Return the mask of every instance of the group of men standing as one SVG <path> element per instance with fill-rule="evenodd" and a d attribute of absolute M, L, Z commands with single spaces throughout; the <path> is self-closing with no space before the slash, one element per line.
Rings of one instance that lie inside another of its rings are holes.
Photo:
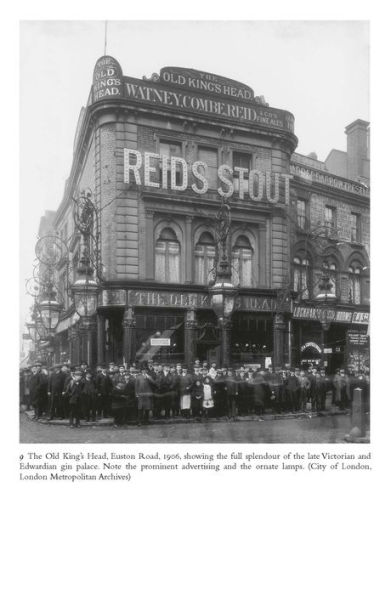
<path fill-rule="evenodd" d="M 71 426 L 80 427 L 80 418 L 93 422 L 100 418 L 114 417 L 114 426 L 130 423 L 146 424 L 150 419 L 173 418 L 180 416 L 200 420 L 210 417 L 225 417 L 230 420 L 247 415 L 263 415 L 268 408 L 275 413 L 310 411 L 325 411 L 328 393 L 333 404 L 342 409 L 349 409 L 354 387 L 360 387 L 369 398 L 369 374 L 364 372 L 347 374 L 344 369 L 337 370 L 335 374 L 328 376 L 325 369 L 310 368 L 305 371 L 299 368 L 283 369 L 221 368 L 196 360 L 190 371 L 181 364 L 171 365 L 151 361 L 141 367 L 110 364 L 97 366 L 93 373 L 83 361 L 79 366 L 71 368 L 66 364 L 57 365 L 49 372 L 38 362 L 31 367 L 30 377 L 24 383 L 23 400 L 29 409 L 33 406 L 36 420 L 44 415 L 49 419 L 68 418 Z"/>

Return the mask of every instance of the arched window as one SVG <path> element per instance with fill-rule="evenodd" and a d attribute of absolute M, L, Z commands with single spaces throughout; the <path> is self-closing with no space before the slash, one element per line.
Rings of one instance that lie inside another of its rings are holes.
<path fill-rule="evenodd" d="M 239 235 L 232 250 L 232 274 L 233 284 L 245 287 L 249 287 L 253 285 L 253 250 L 249 240 L 245 235 Z"/>
<path fill-rule="evenodd" d="M 336 297 L 337 293 L 337 267 L 336 262 L 332 259 L 328 259 L 323 261 L 323 269 L 329 276 L 329 281 L 332 285 L 329 291 L 331 297 Z"/>
<path fill-rule="evenodd" d="M 362 265 L 356 261 L 351 263 L 348 270 L 349 274 L 349 301 L 354 304 L 360 304 L 362 295 Z"/>
<path fill-rule="evenodd" d="M 216 253 L 214 240 L 210 232 L 203 232 L 200 237 L 194 251 L 195 259 L 195 283 L 205 285 L 214 280 L 215 257 Z"/>
<path fill-rule="evenodd" d="M 304 255 L 297 255 L 293 260 L 293 289 L 299 293 L 298 297 L 302 299 L 308 299 L 310 296 L 310 262 L 308 258 Z"/>
<path fill-rule="evenodd" d="M 172 283 L 180 281 L 180 246 L 176 234 L 172 229 L 167 227 L 162 230 L 155 246 L 155 279 L 158 281 Z"/>

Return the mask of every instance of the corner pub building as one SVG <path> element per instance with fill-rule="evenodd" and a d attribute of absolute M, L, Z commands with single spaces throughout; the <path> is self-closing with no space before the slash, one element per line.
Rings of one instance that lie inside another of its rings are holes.
<path fill-rule="evenodd" d="M 210 287 L 214 281 L 218 246 L 215 239 L 222 199 L 229 203 L 231 218 L 226 242 L 233 283 L 237 288 L 233 316 L 226 322 L 231 364 L 296 365 L 307 360 L 322 360 L 332 368 L 345 362 L 347 334 L 366 335 L 369 315 L 368 271 L 369 209 L 367 136 L 369 125 L 359 119 L 346 129 L 348 140 L 347 152 L 332 151 L 325 163 L 312 154 L 307 157 L 294 153 L 297 144 L 292 113 L 271 107 L 245 84 L 201 71 L 170 67 L 141 80 L 124 76 L 117 60 L 107 55 L 97 61 L 86 108 L 82 108 L 75 135 L 73 163 L 58 212 L 45 212 L 53 231 L 68 247 L 68 256 L 57 265 L 57 286 L 64 308 L 54 336 L 54 362 L 88 360 L 88 364 L 155 360 L 191 363 L 196 359 L 221 362 L 221 333 L 211 300 Z M 86 326 L 75 311 L 67 290 L 77 278 L 81 239 L 73 219 L 73 197 L 88 191 L 96 207 L 93 240 L 100 272 L 97 311 Z M 332 321 L 326 329 L 318 315 L 318 284 L 323 265 L 329 268 L 334 301 Z M 69 275 L 63 262 L 74 263 Z"/>

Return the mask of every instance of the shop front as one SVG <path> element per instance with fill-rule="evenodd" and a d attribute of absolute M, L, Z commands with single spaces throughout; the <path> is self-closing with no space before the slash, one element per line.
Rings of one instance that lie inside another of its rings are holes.
<path fill-rule="evenodd" d="M 360 357 L 351 353 L 358 350 L 352 348 L 352 343 L 349 337 L 366 336 L 369 322 L 369 311 L 348 310 L 337 307 L 333 309 L 333 315 L 326 326 L 323 322 L 320 308 L 316 306 L 297 306 L 293 308 L 292 327 L 292 361 L 294 365 L 306 367 L 313 365 L 326 367 L 329 373 L 334 373 L 337 368 L 346 367 L 356 367 L 357 360 L 363 361 L 365 357 L 369 358 L 369 348 L 366 357 L 363 353 Z M 368 346 L 366 340 L 356 338 L 357 342 Z M 352 366 L 353 358 L 356 364 Z"/>
<path fill-rule="evenodd" d="M 216 315 L 212 308 L 211 297 L 208 292 L 191 290 L 185 291 L 141 287 L 136 289 L 105 289 L 101 293 L 97 317 L 97 350 L 99 363 L 122 362 L 141 364 L 149 360 L 192 365 L 195 359 L 219 364 L 221 353 L 221 332 Z M 278 324 L 276 324 L 276 299 L 271 291 L 263 293 L 262 292 L 240 293 L 236 296 L 234 313 L 227 323 L 229 329 L 230 361 L 234 366 L 253 363 L 283 365 L 282 359 L 287 350 L 287 326 L 284 315 L 278 315 Z M 279 353 L 281 362 L 275 361 Z"/>

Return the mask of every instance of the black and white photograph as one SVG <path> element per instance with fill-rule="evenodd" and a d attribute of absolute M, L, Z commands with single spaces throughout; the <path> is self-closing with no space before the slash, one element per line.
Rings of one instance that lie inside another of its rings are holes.
<path fill-rule="evenodd" d="M 238 21 L 25 20 L 20 23 L 20 443 L 33 443 L 155 443 L 338 444 L 370 442 L 370 194 L 369 23 L 364 20 Z"/>

